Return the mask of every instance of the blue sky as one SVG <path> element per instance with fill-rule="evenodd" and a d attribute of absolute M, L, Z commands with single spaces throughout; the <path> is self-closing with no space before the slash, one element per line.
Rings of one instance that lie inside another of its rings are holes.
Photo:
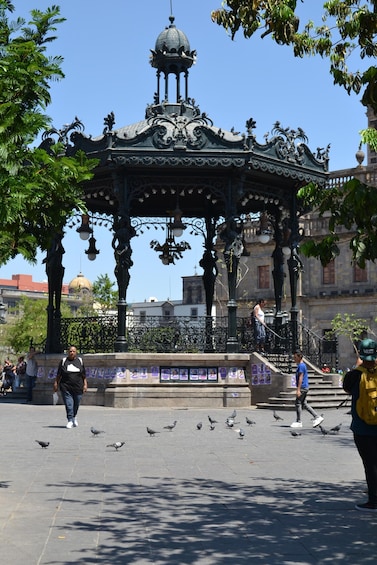
<path fill-rule="evenodd" d="M 245 132 L 245 123 L 251 116 L 257 121 L 256 134 L 259 142 L 278 119 L 284 127 L 303 128 L 309 139 L 311 150 L 331 144 L 330 169 L 334 170 L 356 166 L 355 155 L 359 142 L 359 131 L 366 126 L 365 110 L 356 95 L 348 96 L 344 90 L 334 85 L 328 70 L 328 62 L 319 58 L 294 59 L 289 48 L 276 46 L 268 37 L 262 40 L 257 37 L 247 40 L 240 33 L 232 43 L 225 30 L 210 21 L 211 10 L 221 6 L 221 0 L 172 0 L 176 26 L 187 34 L 192 49 L 197 50 L 197 63 L 190 71 L 189 94 L 218 127 Z M 160 32 L 169 24 L 170 0 L 113 0 L 107 3 L 99 0 L 64 0 L 60 2 L 43 0 L 14 0 L 16 14 L 27 18 L 31 8 L 44 9 L 56 2 L 67 21 L 58 27 L 56 41 L 49 47 L 51 55 L 61 55 L 64 59 L 63 70 L 67 78 L 52 85 L 52 102 L 47 111 L 57 129 L 77 117 L 85 124 L 85 134 L 96 136 L 102 132 L 104 117 L 112 110 L 115 114 L 117 128 L 143 119 L 146 106 L 152 102 L 156 86 L 155 70 L 149 65 L 149 55 Z M 156 252 L 150 249 L 150 234 L 133 239 L 133 265 L 127 298 L 129 302 L 142 301 L 153 295 L 161 300 L 181 298 L 181 277 L 202 272 L 198 265 L 202 254 L 202 241 L 197 237 L 183 236 L 193 246 L 175 266 L 163 266 Z M 92 281 L 105 272 L 115 281 L 110 231 L 98 227 L 94 233 L 100 253 L 96 261 L 90 262 L 85 254 L 87 243 L 80 240 L 75 230 L 68 229 L 64 242 L 65 283 L 75 277 L 80 271 Z M 0 278 L 10 278 L 12 274 L 30 273 L 36 281 L 46 280 L 41 254 L 35 267 L 18 258 L 0 268 Z M 323 3 L 306 0 L 300 7 L 304 20 L 317 18 Z M 163 232 L 156 232 L 163 242 Z"/>

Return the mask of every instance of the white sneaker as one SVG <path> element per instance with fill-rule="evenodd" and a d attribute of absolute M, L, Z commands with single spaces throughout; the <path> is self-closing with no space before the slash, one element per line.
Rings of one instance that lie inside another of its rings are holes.
<path fill-rule="evenodd" d="M 293 422 L 290 427 L 293 428 L 302 428 L 302 422 Z"/>
<path fill-rule="evenodd" d="M 313 428 L 318 426 L 323 422 L 324 418 L 321 416 L 319 416 L 313 420 Z"/>
<path fill-rule="evenodd" d="M 77 418 L 74 418 L 73 423 L 74 427 L 78 427 L 79 423 L 78 425 L 78 421 Z"/>
<path fill-rule="evenodd" d="M 74 425 L 73 421 L 69 421 L 66 426 L 66 428 L 71 429 Z"/>

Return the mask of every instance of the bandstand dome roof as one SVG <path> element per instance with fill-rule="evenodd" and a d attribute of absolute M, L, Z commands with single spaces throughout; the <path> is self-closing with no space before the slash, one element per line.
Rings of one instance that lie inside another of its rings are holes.
<path fill-rule="evenodd" d="M 174 73 L 181 72 L 182 68 L 190 68 L 195 61 L 196 51 L 191 51 L 189 41 L 185 33 L 176 27 L 174 23 L 175 17 L 170 15 L 170 26 L 165 28 L 158 36 L 155 45 L 155 49 L 151 51 L 151 66 L 167 73 Z"/>
<path fill-rule="evenodd" d="M 170 15 L 170 26 L 165 28 L 165 30 L 161 32 L 157 38 L 155 45 L 155 50 L 162 50 L 166 47 L 168 51 L 172 51 L 174 49 L 178 52 L 181 48 L 185 51 L 190 51 L 190 44 L 188 39 L 185 33 L 177 28 L 174 24 L 174 17 Z"/>
<path fill-rule="evenodd" d="M 69 293 L 77 292 L 78 291 L 86 291 L 88 292 L 92 290 L 92 283 L 80 272 L 76 277 L 71 280 L 68 286 L 69 290 Z"/>

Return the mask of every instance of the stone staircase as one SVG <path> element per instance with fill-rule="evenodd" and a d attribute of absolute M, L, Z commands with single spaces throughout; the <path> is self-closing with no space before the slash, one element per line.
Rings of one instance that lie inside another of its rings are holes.
<path fill-rule="evenodd" d="M 309 377 L 310 389 L 307 398 L 309 404 L 316 410 L 339 408 L 350 408 L 350 404 L 348 396 L 341 387 L 334 386 L 331 381 L 324 381 L 321 375 L 317 376 L 309 372 Z M 266 403 L 257 403 L 257 409 L 264 409 L 289 410 L 294 410 L 295 390 L 293 387 L 291 390 L 283 391 L 276 397 L 270 397 Z"/>
<path fill-rule="evenodd" d="M 19 389 L 11 392 L 7 391 L 6 395 L 2 396 L 0 396 L 0 404 L 3 403 L 18 403 L 20 404 L 26 402 L 27 397 L 27 393 L 26 388 L 21 388 Z"/>

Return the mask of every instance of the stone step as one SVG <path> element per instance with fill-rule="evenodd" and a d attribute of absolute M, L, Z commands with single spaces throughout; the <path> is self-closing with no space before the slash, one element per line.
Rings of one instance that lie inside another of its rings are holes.
<path fill-rule="evenodd" d="M 326 409 L 341 409 L 350 410 L 350 402 L 345 402 L 343 405 L 341 401 L 332 399 L 326 401 L 320 402 L 314 401 L 310 402 L 310 406 L 312 406 L 315 410 L 320 411 Z M 288 403 L 276 403 L 272 402 L 264 403 L 257 403 L 257 409 L 267 409 L 281 411 L 295 411 L 294 402 L 294 401 Z"/>
<path fill-rule="evenodd" d="M 14 402 L 19 403 L 25 402 L 27 398 L 27 394 L 26 387 L 25 389 L 21 389 L 14 391 L 7 391 L 5 395 L 4 396 L 0 396 L 0 403 L 10 403 Z"/>

